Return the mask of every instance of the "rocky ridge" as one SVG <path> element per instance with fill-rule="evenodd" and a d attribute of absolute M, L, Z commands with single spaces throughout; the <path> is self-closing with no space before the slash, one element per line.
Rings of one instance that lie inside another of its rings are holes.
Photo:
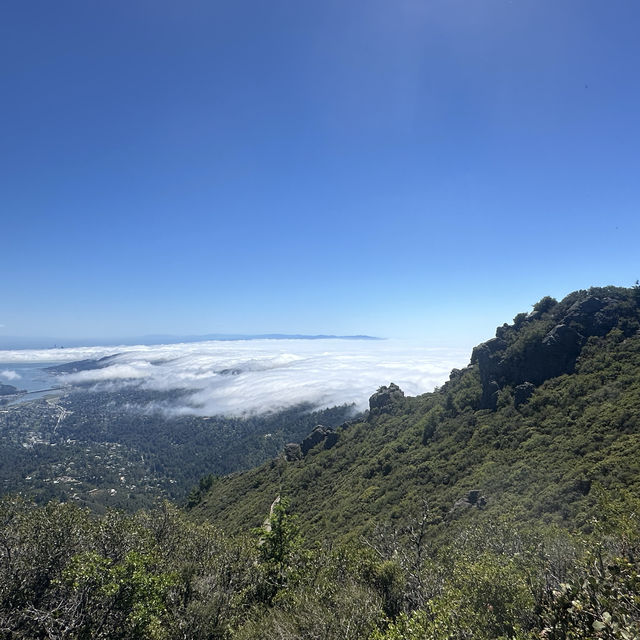
<path fill-rule="evenodd" d="M 590 337 L 602 337 L 618 326 L 622 336 L 629 336 L 638 329 L 629 317 L 629 302 L 612 295 L 601 295 L 578 292 L 581 296 L 567 307 L 567 298 L 561 304 L 551 298 L 545 298 L 538 303 L 530 314 L 519 314 L 512 325 L 503 325 L 497 329 L 495 337 L 475 347 L 472 353 L 471 366 L 478 366 L 482 387 L 481 408 L 496 409 L 499 391 L 508 386 L 513 388 L 516 407 L 526 402 L 537 386 L 549 379 L 573 372 L 582 349 Z"/>

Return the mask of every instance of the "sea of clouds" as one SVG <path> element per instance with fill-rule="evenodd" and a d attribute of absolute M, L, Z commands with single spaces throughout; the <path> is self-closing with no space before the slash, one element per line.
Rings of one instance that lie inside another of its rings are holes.
<path fill-rule="evenodd" d="M 446 381 L 452 368 L 465 366 L 469 359 L 469 350 L 438 348 L 396 340 L 347 340 L 343 339 L 289 340 L 260 339 L 254 340 L 220 341 L 127 347 L 81 347 L 61 349 L 0 351 L 4 379 L 11 379 L 11 364 L 67 362 L 113 356 L 106 367 L 59 376 L 58 383 L 87 385 L 96 390 L 112 390 L 127 386 L 156 391 L 189 390 L 172 412 L 202 415 L 243 415 L 276 411 L 306 402 L 317 409 L 352 403 L 360 410 L 368 408 L 368 398 L 380 386 L 395 382 L 410 396 L 430 391 Z"/>

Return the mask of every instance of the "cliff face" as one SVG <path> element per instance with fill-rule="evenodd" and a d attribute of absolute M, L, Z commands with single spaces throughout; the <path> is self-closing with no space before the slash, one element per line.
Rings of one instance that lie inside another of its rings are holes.
<path fill-rule="evenodd" d="M 533 389 L 549 379 L 572 372 L 583 348 L 590 337 L 602 337 L 614 329 L 620 330 L 621 336 L 628 337 L 638 330 L 639 322 L 638 296 L 629 296 L 626 290 L 619 290 L 612 287 L 573 293 L 559 303 L 549 297 L 541 300 L 530 315 L 521 314 L 514 319 L 514 324 L 499 327 L 494 338 L 474 348 L 471 363 L 478 366 L 482 387 L 481 408 L 495 409 L 499 391 L 506 386 L 514 388 L 517 404 L 525 401 Z"/>

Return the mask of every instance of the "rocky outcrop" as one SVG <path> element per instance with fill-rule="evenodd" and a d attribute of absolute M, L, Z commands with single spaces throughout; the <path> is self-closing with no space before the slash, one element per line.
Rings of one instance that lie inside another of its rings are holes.
<path fill-rule="evenodd" d="M 481 491 L 477 489 L 474 489 L 467 492 L 465 496 L 455 502 L 450 512 L 449 513 L 450 517 L 454 517 L 472 508 L 484 509 L 487 503 L 487 500 L 485 496 L 481 495 Z"/>
<path fill-rule="evenodd" d="M 293 462 L 299 460 L 303 458 L 302 450 L 300 445 L 296 443 L 288 443 L 284 449 L 284 457 L 287 462 Z"/>
<path fill-rule="evenodd" d="M 387 386 L 380 387 L 369 399 L 369 405 L 371 413 L 380 413 L 388 410 L 400 401 L 404 399 L 405 395 L 398 385 L 391 383 Z"/>
<path fill-rule="evenodd" d="M 481 408 L 496 409 L 498 394 L 500 387 L 496 379 L 501 377 L 502 367 L 502 357 L 506 348 L 507 344 L 502 338 L 494 338 L 473 348 L 471 362 L 478 365 L 482 388 Z"/>
<path fill-rule="evenodd" d="M 338 435 L 332 428 L 319 425 L 314 428 L 314 429 L 302 442 L 300 446 L 302 456 L 306 456 L 308 452 L 322 442 L 324 443 L 323 448 L 328 449 L 332 448 L 337 443 Z"/>
<path fill-rule="evenodd" d="M 638 311 L 629 309 L 628 303 L 613 297 L 586 295 L 567 307 L 561 303 L 542 307 L 523 318 L 520 313 L 513 325 L 504 325 L 497 330 L 496 337 L 478 346 L 473 350 L 471 362 L 478 366 L 482 387 L 481 408 L 496 409 L 499 390 L 506 386 L 514 387 L 516 406 L 526 402 L 532 393 L 534 387 L 553 377 L 573 372 L 577 360 L 584 345 L 590 336 L 603 336 L 616 326 L 625 315 L 635 315 Z"/>

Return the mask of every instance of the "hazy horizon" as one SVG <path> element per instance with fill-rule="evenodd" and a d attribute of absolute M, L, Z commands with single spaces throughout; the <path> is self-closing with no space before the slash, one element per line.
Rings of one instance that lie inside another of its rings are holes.
<path fill-rule="evenodd" d="M 212 341 L 224 341 L 270 339 L 276 340 L 291 339 L 313 340 L 320 339 L 330 339 L 383 340 L 388 338 L 361 334 L 345 336 L 326 334 L 318 334 L 314 335 L 274 333 L 242 334 L 230 334 L 179 335 L 173 334 L 153 334 L 137 336 L 88 337 L 84 338 L 71 337 L 23 336 L 0 336 L 0 362 L 2 352 L 6 350 L 60 349 L 72 347 L 115 347 L 122 346 L 129 347 L 139 345 L 155 345 Z"/>

